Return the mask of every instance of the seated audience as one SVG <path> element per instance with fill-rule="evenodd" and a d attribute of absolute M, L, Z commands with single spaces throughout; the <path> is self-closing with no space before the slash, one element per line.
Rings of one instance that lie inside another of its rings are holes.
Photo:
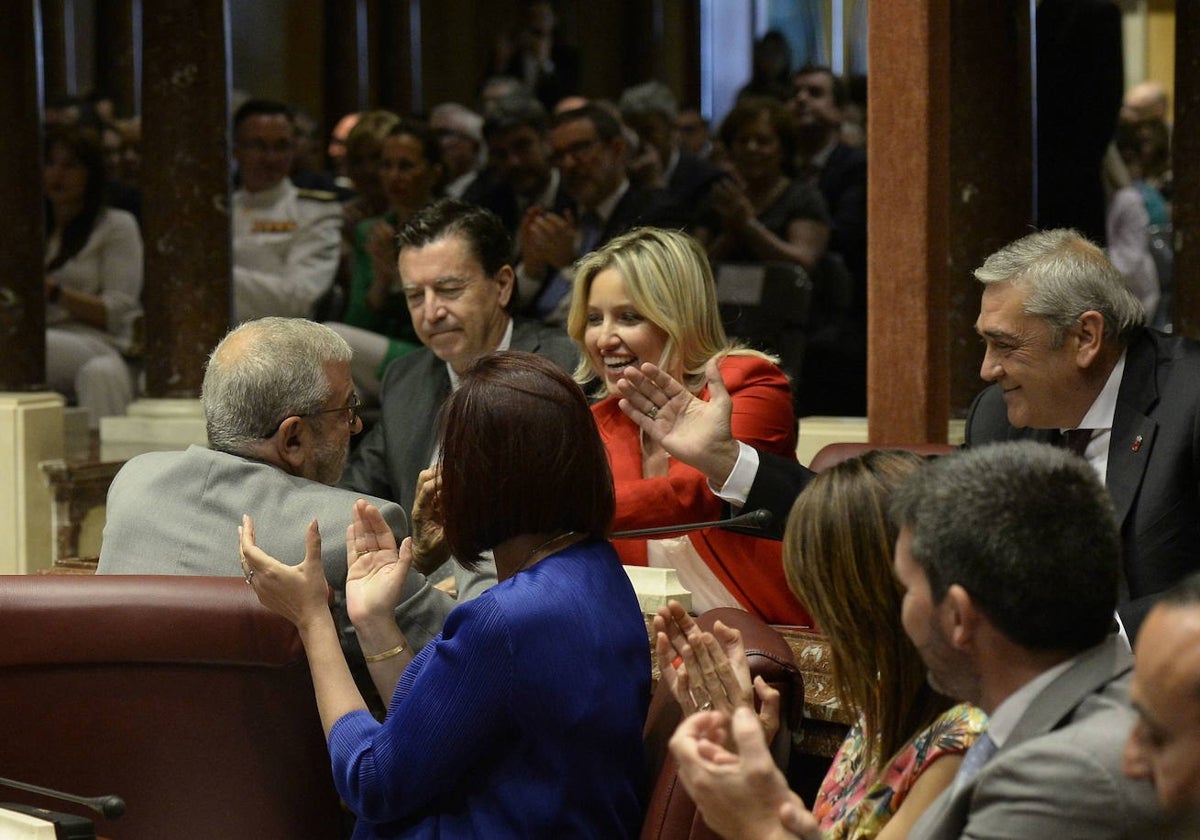
<path fill-rule="evenodd" d="M 137 222 L 129 212 L 104 205 L 106 182 L 103 154 L 98 137 L 87 128 L 49 127 L 44 142 L 46 214 L 45 292 L 46 304 L 46 372 L 48 385 L 88 411 L 90 427 L 98 428 L 101 417 L 121 415 L 134 397 L 135 381 L 123 354 L 134 348 L 136 323 L 142 316 L 143 245 Z"/>
<path fill-rule="evenodd" d="M 817 794 L 812 810 L 824 839 L 903 838 L 922 811 L 954 778 L 964 753 L 986 726 L 986 717 L 974 706 L 954 703 L 929 687 L 920 654 L 900 628 L 902 594 L 891 569 L 897 529 L 887 520 L 887 505 L 895 487 L 924 463 L 920 457 L 908 452 L 877 450 L 836 465 L 820 475 L 791 511 L 784 546 L 784 566 L 790 588 L 805 601 L 828 639 L 836 695 L 842 708 L 856 717 Z M 654 619 L 660 672 L 671 681 L 686 712 L 696 691 L 719 711 L 729 711 L 752 700 L 741 636 L 718 622 L 712 634 L 702 632 L 677 603 Z M 671 663 L 678 652 L 684 663 L 677 675 Z M 718 675 L 732 673 L 738 678 L 727 685 Z M 773 725 L 779 717 L 769 713 L 764 720 Z"/>
<path fill-rule="evenodd" d="M 944 694 L 979 705 L 990 717 L 988 730 L 967 752 L 952 783 L 926 809 L 906 836 L 911 840 L 959 837 L 1193 838 L 1195 829 L 1160 812 L 1150 783 L 1127 779 L 1121 771 L 1123 744 L 1135 716 L 1127 700 L 1132 658 L 1121 639 L 1109 632 L 1117 592 L 1120 540 L 1111 500 L 1091 468 L 1070 453 L 1023 440 L 942 457 L 916 472 L 895 490 L 888 513 L 899 530 L 893 567 L 904 594 L 900 621 L 927 666 L 929 683 Z M 683 781 L 708 823 L 727 837 L 823 837 L 814 818 L 760 759 L 761 739 L 750 711 L 739 711 L 731 725 L 728 715 L 706 710 L 686 719 L 670 743 Z M 736 748 L 751 747 L 745 762 L 725 745 L 732 731 Z M 755 796 L 738 795 L 739 808 L 727 796 L 752 790 Z"/>
<path fill-rule="evenodd" d="M 339 118 L 335 124 L 330 136 L 326 151 L 330 169 L 339 185 L 345 187 L 353 185 L 347 171 L 347 151 L 346 142 L 350 134 L 363 115 L 363 112 L 350 112 Z"/>
<path fill-rule="evenodd" d="M 1187 812 L 1200 817 L 1200 575 L 1194 573 L 1165 595 L 1150 613 L 1138 638 L 1130 697 L 1137 719 L 1125 748 L 1124 767 L 1126 775 L 1134 779 L 1149 779 L 1155 787 L 1160 805 L 1170 813 Z"/>
<path fill-rule="evenodd" d="M 389 202 L 380 174 L 380 160 L 383 141 L 387 134 L 401 120 L 397 114 L 386 110 L 374 110 L 362 114 L 343 142 L 343 154 L 340 164 L 354 189 L 354 197 L 343 204 L 343 246 L 348 253 L 353 251 L 355 231 L 359 223 L 366 219 L 382 216 L 389 211 Z"/>
<path fill-rule="evenodd" d="M 578 49 L 558 38 L 554 5 L 550 0 L 521 0 L 518 11 L 518 21 L 511 31 L 502 32 L 497 39 L 492 64 L 492 72 L 520 81 L 549 111 L 562 99 L 579 92 L 581 73 L 581 64 Z"/>
<path fill-rule="evenodd" d="M 618 103 L 622 119 L 637 135 L 638 142 L 627 168 L 631 181 L 640 187 L 665 189 L 673 202 L 687 215 L 703 205 L 714 182 L 725 174 L 719 167 L 682 149 L 675 126 L 678 110 L 675 98 L 668 87 L 660 82 L 652 81 L 625 89 Z"/>
<path fill-rule="evenodd" d="M 346 538 L 348 606 L 380 694 L 392 700 L 382 725 L 368 714 L 345 668 L 325 606 L 326 586 L 318 558 L 323 543 L 315 521 L 308 526 L 306 559 L 296 568 L 280 565 L 257 546 L 250 516 L 240 534 L 248 581 L 263 602 L 295 623 L 305 645 L 339 794 L 359 819 L 354 837 L 636 837 L 640 829 L 643 764 L 642 731 L 650 691 L 645 629 L 638 600 L 609 542 L 614 501 L 605 455 L 582 392 L 553 362 L 529 353 L 494 353 L 475 361 L 445 405 L 438 505 L 443 512 L 447 541 L 461 562 L 478 562 L 481 551 L 492 550 L 500 583 L 450 614 L 443 633 L 415 657 L 390 615 L 413 559 L 408 539 L 400 546 L 373 506 L 358 501 Z"/>
<path fill-rule="evenodd" d="M 535 207 L 561 214 L 572 202 L 563 189 L 559 171 L 551 163 L 547 134 L 549 120 L 545 110 L 537 100 L 527 95 L 515 95 L 497 99 L 493 104 L 484 123 L 483 129 L 494 179 L 477 203 L 498 214 L 515 242 L 521 220 L 530 208 Z"/>
<path fill-rule="evenodd" d="M 796 150 L 796 121 L 787 107 L 777 100 L 751 98 L 738 103 L 721 125 L 720 136 L 728 152 L 733 176 L 717 182 L 711 190 L 709 206 L 695 222 L 696 235 L 714 262 L 792 262 L 813 273 L 824 255 L 830 236 L 830 222 L 822 197 L 816 188 L 790 177 Z"/>
<path fill-rule="evenodd" d="M 1159 304 L 1161 292 L 1157 268 L 1150 251 L 1149 216 L 1141 193 L 1133 184 L 1132 178 L 1114 144 L 1105 156 L 1103 173 L 1107 203 L 1106 212 L 1106 254 L 1113 265 L 1124 277 L 1127 287 L 1141 303 L 1148 323 L 1154 322 Z"/>
<path fill-rule="evenodd" d="M 549 324 L 564 324 L 571 299 L 572 267 L 576 260 L 636 225 L 656 224 L 671 228 L 677 215 L 665 191 L 632 187 L 625 173 L 628 145 L 621 123 L 605 106 L 590 104 L 554 116 L 550 132 L 551 161 L 561 172 L 563 186 L 571 204 L 560 212 L 551 212 L 535 206 L 528 209 L 520 226 L 519 241 L 521 261 L 516 270 L 523 311 Z"/>
<path fill-rule="evenodd" d="M 560 330 L 510 316 L 514 280 L 511 265 L 511 243 L 499 219 L 490 212 L 458 200 L 443 199 L 414 214 L 400 230 L 398 264 L 402 290 L 414 328 L 424 347 L 390 363 L 382 380 L 382 419 L 366 434 L 351 456 L 340 485 L 354 491 L 396 500 L 417 518 L 421 486 L 430 484 L 420 475 L 438 460 L 439 447 L 435 424 L 437 413 L 473 360 L 492 350 L 523 350 L 544 355 L 564 370 L 574 370 L 579 356 L 571 340 Z M 455 564 L 458 598 L 465 599 L 495 580 L 485 564 L 469 572 Z M 415 550 L 418 568 L 429 574 L 449 558 L 423 542 L 421 523 L 414 522 Z"/>
<path fill-rule="evenodd" d="M 229 533 L 246 510 L 251 510 L 264 530 L 264 548 L 294 564 L 304 555 L 304 542 L 295 524 L 318 519 L 329 532 L 350 524 L 350 507 L 361 495 L 337 488 L 351 437 L 361 430 L 350 374 L 350 347 L 328 328 L 303 319 L 266 318 L 248 322 L 228 334 L 212 352 L 205 371 L 201 396 L 210 447 L 192 446 L 181 452 L 152 452 L 132 458 L 120 469 L 109 488 L 98 574 L 237 575 L 239 570 L 230 550 Z M 395 619 L 417 649 L 439 632 L 453 601 L 414 572 L 404 585 Z M 334 588 L 339 627 L 347 627 L 343 605 L 346 576 L 346 554 L 331 540 L 321 558 L 326 581 Z M 393 502 L 367 497 L 400 538 L 409 533 L 405 511 Z M 344 639 L 348 654 L 361 665 L 358 643 L 350 632 Z"/>
<path fill-rule="evenodd" d="M 708 159 L 712 152 L 712 140 L 709 122 L 697 107 L 685 107 L 679 110 L 675 120 L 675 129 L 678 135 L 680 148 L 697 158 Z"/>
<path fill-rule="evenodd" d="M 444 171 L 444 181 L 443 194 L 449 197 L 471 199 L 485 190 L 479 180 L 486 156 L 482 132 L 483 117 L 459 103 L 449 102 L 436 105 L 430 113 L 429 125 L 441 144 L 441 159 Z"/>
<path fill-rule="evenodd" d="M 233 193 L 233 321 L 240 322 L 264 316 L 313 317 L 318 301 L 331 289 L 338 266 L 342 207 L 333 192 L 298 189 L 289 179 L 294 151 L 294 123 L 291 109 L 282 103 L 252 99 L 240 105 L 233 118 L 233 150 L 241 186 Z"/>
<path fill-rule="evenodd" d="M 768 31 L 754 43 L 752 54 L 752 77 L 739 91 L 737 97 L 739 101 L 748 98 L 769 98 L 785 102 L 791 93 L 790 78 L 792 66 L 792 57 L 791 48 L 786 37 L 778 30 L 773 29 Z"/>
<path fill-rule="evenodd" d="M 421 345 L 399 291 L 400 280 L 396 265 L 396 230 L 415 213 L 432 202 L 442 177 L 441 146 L 433 132 L 421 123 L 401 118 L 387 133 L 382 141 L 379 162 L 380 177 L 390 208 L 384 215 L 360 222 L 355 229 L 351 281 L 344 322 L 331 325 L 354 349 L 353 375 L 356 387 L 371 404 L 378 403 L 383 372 L 392 361 L 418 349 Z"/>
<path fill-rule="evenodd" d="M 651 361 L 674 374 L 704 400 L 704 365 L 716 358 L 733 399 L 733 433 L 784 457 L 795 457 L 796 427 L 787 378 L 768 356 L 731 344 L 726 338 L 716 304 L 714 283 L 702 248 L 686 234 L 644 227 L 617 238 L 579 262 L 567 331 L 583 351 L 576 381 L 599 380 L 594 416 L 608 451 L 617 493 L 616 530 L 711 521 L 720 517 L 721 502 L 709 491 L 703 474 L 687 464 L 670 459 L 661 445 L 640 435 L 637 425 L 622 415 L 613 392 L 624 368 Z M 670 539 L 617 541 L 624 564 L 676 568 L 682 585 L 692 592 L 697 611 L 719 606 L 739 606 L 772 623 L 810 625 L 810 616 L 786 587 L 778 542 L 712 527 Z"/>

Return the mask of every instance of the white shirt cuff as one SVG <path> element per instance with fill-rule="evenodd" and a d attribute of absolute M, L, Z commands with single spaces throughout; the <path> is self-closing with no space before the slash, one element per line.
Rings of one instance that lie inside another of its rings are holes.
<path fill-rule="evenodd" d="M 722 487 L 718 488 L 709 480 L 709 489 L 717 496 L 735 508 L 739 508 L 745 505 L 746 499 L 756 476 L 759 466 L 759 453 L 753 448 L 738 440 L 739 454 L 734 466 Z"/>

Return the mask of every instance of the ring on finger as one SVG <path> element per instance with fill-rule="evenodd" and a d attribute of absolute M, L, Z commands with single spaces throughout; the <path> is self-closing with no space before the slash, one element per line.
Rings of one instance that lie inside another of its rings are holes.
<path fill-rule="evenodd" d="M 368 549 L 363 550 L 359 550 L 355 553 L 357 557 L 361 557 L 372 552 Z"/>
<path fill-rule="evenodd" d="M 244 580 L 247 585 L 252 585 L 254 576 L 256 572 L 254 569 L 250 569 L 250 570 L 246 572 Z"/>
<path fill-rule="evenodd" d="M 698 707 L 700 711 L 709 711 L 713 709 L 714 705 L 711 699 L 707 700 Z"/>
<path fill-rule="evenodd" d="M 652 420 L 656 419 L 659 412 L 659 407 L 656 405 L 652 405 L 648 411 L 646 412 L 648 417 Z"/>

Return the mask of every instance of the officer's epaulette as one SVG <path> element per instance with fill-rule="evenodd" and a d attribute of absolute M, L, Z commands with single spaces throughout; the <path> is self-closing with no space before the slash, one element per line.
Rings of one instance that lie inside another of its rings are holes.
<path fill-rule="evenodd" d="M 338 201 L 338 197 L 335 192 L 317 189 L 308 189 L 302 188 L 297 191 L 298 197 L 306 199 L 327 202 L 334 202 Z"/>

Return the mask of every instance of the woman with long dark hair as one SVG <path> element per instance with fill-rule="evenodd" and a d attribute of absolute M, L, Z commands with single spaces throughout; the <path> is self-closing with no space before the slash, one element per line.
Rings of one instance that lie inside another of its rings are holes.
<path fill-rule="evenodd" d="M 134 328 L 142 313 L 140 301 L 143 279 L 143 244 L 136 220 L 128 212 L 105 206 L 105 168 L 100 140 L 88 130 L 74 127 L 48 128 L 44 147 L 47 245 L 45 266 L 47 373 L 48 384 L 90 412 L 90 426 L 97 427 L 101 417 L 122 414 L 134 395 L 134 379 L 124 356 L 135 342 Z"/>

